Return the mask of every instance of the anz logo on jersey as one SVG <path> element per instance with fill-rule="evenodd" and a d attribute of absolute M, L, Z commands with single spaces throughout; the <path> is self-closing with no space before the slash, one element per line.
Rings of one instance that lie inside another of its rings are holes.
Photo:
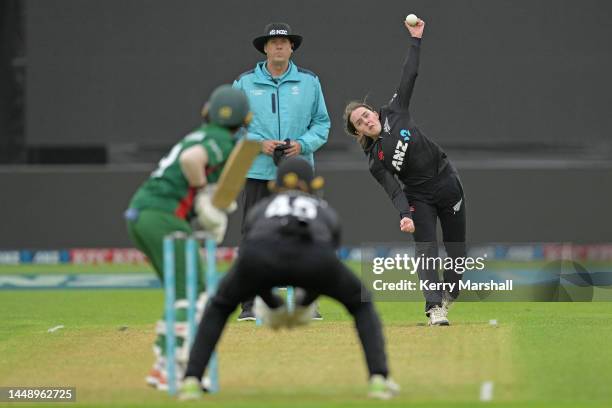
<path fill-rule="evenodd" d="M 393 167 L 399 172 L 404 162 L 405 156 L 410 138 L 411 135 L 409 130 L 405 129 L 401 129 L 400 134 L 403 140 L 398 140 L 394 153 L 392 163 Z"/>

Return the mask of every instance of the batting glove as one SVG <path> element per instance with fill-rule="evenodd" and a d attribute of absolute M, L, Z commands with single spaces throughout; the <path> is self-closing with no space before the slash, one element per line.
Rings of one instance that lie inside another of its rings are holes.
<path fill-rule="evenodd" d="M 213 188 L 206 188 L 198 193 L 195 198 L 195 209 L 198 221 L 204 230 L 210 232 L 214 237 L 217 243 L 221 243 L 225 235 L 228 223 L 228 217 L 226 213 L 213 205 L 211 203 Z"/>

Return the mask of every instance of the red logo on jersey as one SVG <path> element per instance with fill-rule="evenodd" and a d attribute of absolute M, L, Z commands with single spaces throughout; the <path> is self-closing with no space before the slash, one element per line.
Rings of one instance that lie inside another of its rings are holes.
<path fill-rule="evenodd" d="M 384 159 L 384 153 L 381 149 L 378 153 L 378 157 L 380 161 L 383 161 Z"/>

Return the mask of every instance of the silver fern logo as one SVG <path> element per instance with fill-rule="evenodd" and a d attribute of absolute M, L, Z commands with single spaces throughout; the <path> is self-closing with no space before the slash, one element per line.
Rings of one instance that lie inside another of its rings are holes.
<path fill-rule="evenodd" d="M 459 211 L 460 211 L 461 206 L 462 202 L 462 199 L 460 199 L 453 207 L 453 209 L 455 213 Z"/>

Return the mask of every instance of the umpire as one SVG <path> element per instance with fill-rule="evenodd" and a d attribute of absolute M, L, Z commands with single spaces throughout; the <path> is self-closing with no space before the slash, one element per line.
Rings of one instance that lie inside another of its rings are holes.
<path fill-rule="evenodd" d="M 273 316 L 286 315 L 285 326 L 292 327 L 320 294 L 334 298 L 344 305 L 353 317 L 365 356 L 370 378 L 369 395 L 374 398 L 389 398 L 399 391 L 399 386 L 388 378 L 388 369 L 381 323 L 370 299 L 370 295 L 357 277 L 337 258 L 335 252 L 340 240 L 340 228 L 335 211 L 324 201 L 312 195 L 312 192 L 322 187 L 323 181 L 320 177 L 314 178 L 311 165 L 303 159 L 296 157 L 283 160 L 280 164 L 276 180 L 272 187 L 277 193 L 262 200 L 249 212 L 246 223 L 245 233 L 236 262 L 221 282 L 217 293 L 208 303 L 199 327 L 179 396 L 183 399 L 192 399 L 201 397 L 200 381 L 229 316 L 243 300 L 255 296 L 261 297 Z M 289 312 L 284 299 L 273 294 L 273 287 L 295 286 L 303 296 L 296 296 L 294 313 Z"/>
<path fill-rule="evenodd" d="M 277 169 L 273 159 L 278 148 L 287 157 L 301 156 L 314 166 L 314 153 L 326 143 L 330 126 L 330 122 L 319 78 L 315 73 L 295 64 L 292 59 L 293 54 L 302 44 L 303 37 L 294 33 L 288 24 L 279 22 L 266 25 L 263 34 L 253 39 L 253 46 L 267 58 L 257 63 L 254 68 L 240 75 L 233 84 L 235 88 L 243 90 L 247 95 L 254 119 L 248 126 L 248 138 L 262 142 L 262 152 L 255 160 L 248 173 L 243 195 L 243 214 L 242 233 L 244 238 L 246 214 L 260 200 L 270 195 L 267 186 L 268 182 L 275 179 Z M 239 321 L 255 320 L 252 308 L 254 299 L 244 299 Z"/>

